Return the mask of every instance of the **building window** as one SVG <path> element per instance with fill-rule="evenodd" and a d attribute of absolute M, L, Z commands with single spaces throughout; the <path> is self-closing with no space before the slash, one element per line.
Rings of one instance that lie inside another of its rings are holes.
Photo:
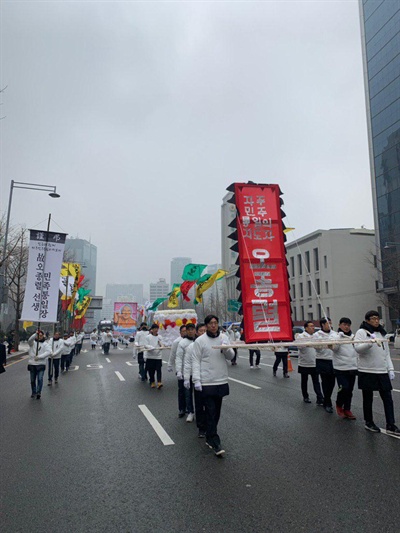
<path fill-rule="evenodd" d="M 373 258 L 373 263 L 375 268 L 377 268 L 377 257 L 374 253 Z"/>
<path fill-rule="evenodd" d="M 314 248 L 313 250 L 314 260 L 314 267 L 316 272 L 320 271 L 319 270 L 319 255 L 318 248 Z"/>
<path fill-rule="evenodd" d="M 290 260 L 291 276 L 294 277 L 295 275 L 295 266 L 294 257 L 291 257 Z"/>
<path fill-rule="evenodd" d="M 308 313 L 308 320 L 312 321 L 313 319 L 313 313 L 311 312 L 312 313 Z"/>
<path fill-rule="evenodd" d="M 329 294 L 329 286 L 328 281 L 325 281 L 325 290 L 326 294 Z"/>
<path fill-rule="evenodd" d="M 318 317 L 321 318 L 322 318 L 322 311 L 321 304 L 318 304 Z"/>
<path fill-rule="evenodd" d="M 301 306 L 301 320 L 304 321 L 305 319 L 304 310 L 304 306 Z"/>
<path fill-rule="evenodd" d="M 307 271 L 310 272 L 310 253 L 311 252 L 307 251 L 305 253 L 305 259 Z"/>
<path fill-rule="evenodd" d="M 297 255 L 298 261 L 298 267 L 299 275 L 302 275 L 302 258 L 300 254 Z"/>
<path fill-rule="evenodd" d="M 382 312 L 382 308 L 383 307 L 379 306 L 378 305 L 377 310 L 381 318 L 383 317 Z"/>
<path fill-rule="evenodd" d="M 377 280 L 375 280 L 375 286 L 377 292 L 379 289 L 379 281 Z"/>
<path fill-rule="evenodd" d="M 303 283 L 300 283 L 300 296 L 302 299 L 304 295 L 303 294 Z"/>
<path fill-rule="evenodd" d="M 294 301 L 296 298 L 296 289 L 294 283 L 292 286 L 292 297 Z"/>
<path fill-rule="evenodd" d="M 327 266 L 327 257 L 325 254 L 324 259 L 324 267 L 326 270 Z"/>
<path fill-rule="evenodd" d="M 298 308 L 294 307 L 294 320 L 297 321 L 297 309 Z"/>
<path fill-rule="evenodd" d="M 320 280 L 318 277 L 316 280 L 316 289 L 317 295 L 320 295 Z"/>
<path fill-rule="evenodd" d="M 312 295 L 312 287 L 311 280 L 308 280 L 307 285 L 308 283 L 308 296 L 311 297 Z"/>
<path fill-rule="evenodd" d="M 330 308 L 328 307 L 326 308 L 327 318 L 330 318 Z"/>

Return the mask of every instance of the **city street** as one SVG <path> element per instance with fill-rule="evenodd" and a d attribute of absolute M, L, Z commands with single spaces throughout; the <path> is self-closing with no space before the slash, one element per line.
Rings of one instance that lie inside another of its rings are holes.
<path fill-rule="evenodd" d="M 356 421 L 344 420 L 317 407 L 310 383 L 309 388 L 312 404 L 303 404 L 296 359 L 292 359 L 294 368 L 290 379 L 283 379 L 281 367 L 276 378 L 272 376 L 273 354 L 263 351 L 260 369 L 250 369 L 246 350 L 240 350 L 237 367 L 230 366 L 230 396 L 224 399 L 219 431 L 226 456 L 218 459 L 197 436 L 197 426 L 178 418 L 176 377 L 163 365 L 163 390 L 155 390 L 138 380 L 138 366 L 132 358 L 132 349 L 112 349 L 108 357 L 84 343 L 84 352 L 74 358 L 75 369 L 60 376 L 59 384 L 48 387 L 46 373 L 41 400 L 31 399 L 26 360 L 11 360 L 1 378 L 1 529 L 5 532 L 183 532 L 270 532 L 397 531 L 399 519 L 396 504 L 400 478 L 400 438 L 367 432 L 363 425 L 361 392 L 356 389 L 353 402 Z M 397 374 L 393 383 L 396 418 L 400 423 L 400 354 L 393 350 L 392 354 Z M 375 423 L 385 428 L 382 401 L 377 397 L 374 401 Z M 165 350 L 163 360 L 167 361 L 169 352 Z"/>

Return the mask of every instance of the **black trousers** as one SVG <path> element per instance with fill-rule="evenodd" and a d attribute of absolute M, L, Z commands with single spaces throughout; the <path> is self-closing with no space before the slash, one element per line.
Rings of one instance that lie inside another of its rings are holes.
<path fill-rule="evenodd" d="M 51 381 L 53 377 L 53 371 L 54 373 L 55 380 L 57 380 L 59 376 L 60 364 L 60 359 L 53 359 L 49 358 L 48 361 L 48 380 Z"/>
<path fill-rule="evenodd" d="M 205 432 L 207 428 L 206 418 L 205 407 L 203 396 L 201 391 L 196 391 L 194 388 L 195 415 L 197 428 L 201 431 Z"/>
<path fill-rule="evenodd" d="M 105 355 L 108 355 L 110 348 L 110 343 L 108 342 L 103 344 L 103 350 Z"/>
<path fill-rule="evenodd" d="M 387 425 L 395 425 L 394 406 L 392 397 L 391 390 L 380 390 L 379 393 L 383 402 L 385 414 L 386 421 Z M 364 418 L 366 423 L 373 422 L 373 414 L 372 410 L 373 398 L 373 391 L 369 390 L 362 390 L 363 398 L 363 408 Z"/>
<path fill-rule="evenodd" d="M 162 360 L 152 359 L 148 358 L 146 362 L 146 371 L 148 372 L 150 380 L 150 384 L 155 382 L 155 372 L 157 375 L 157 382 L 161 383 L 162 377 L 162 370 L 161 372 L 162 364 Z"/>
<path fill-rule="evenodd" d="M 68 370 L 71 362 L 70 354 L 63 354 L 61 357 L 61 371 Z"/>
<path fill-rule="evenodd" d="M 338 392 L 336 401 L 336 405 L 343 408 L 345 410 L 351 410 L 351 403 L 356 376 L 356 371 L 336 371 L 335 373 L 338 385 Z"/>
<path fill-rule="evenodd" d="M 81 351 L 82 347 L 82 343 L 78 344 L 77 343 L 75 349 L 76 351 L 76 355 L 79 355 Z"/>
<path fill-rule="evenodd" d="M 206 438 L 208 443 L 212 446 L 220 446 L 220 438 L 217 432 L 217 428 L 220 417 L 222 402 L 222 397 L 218 395 L 203 395 L 203 399 L 205 408 L 206 430 Z"/>
<path fill-rule="evenodd" d="M 249 358 L 250 366 L 253 366 L 253 362 L 254 354 L 256 355 L 256 366 L 258 366 L 260 362 L 261 353 L 260 350 L 254 349 L 250 349 L 249 352 Z"/>
<path fill-rule="evenodd" d="M 238 349 L 237 348 L 233 348 L 235 356 L 234 354 L 234 356 L 231 361 L 231 363 L 236 363 L 238 353 Z"/>
<path fill-rule="evenodd" d="M 322 403 L 324 399 L 322 394 L 318 376 L 316 373 L 309 374 L 305 373 L 301 373 L 301 386 L 302 394 L 304 399 L 309 398 L 308 389 L 308 375 L 311 375 L 314 391 L 317 397 L 317 401 Z"/>
<path fill-rule="evenodd" d="M 283 373 L 286 374 L 288 373 L 288 354 L 287 352 L 283 353 L 275 353 L 276 360 L 275 361 L 273 366 L 273 370 L 276 374 L 276 372 L 281 361 L 282 361 L 283 369 Z"/>
<path fill-rule="evenodd" d="M 322 390 L 324 398 L 324 407 L 332 407 L 332 402 L 331 398 L 335 385 L 335 376 L 333 368 L 333 364 L 331 360 L 316 359 L 316 369 L 321 378 L 321 382 Z"/>

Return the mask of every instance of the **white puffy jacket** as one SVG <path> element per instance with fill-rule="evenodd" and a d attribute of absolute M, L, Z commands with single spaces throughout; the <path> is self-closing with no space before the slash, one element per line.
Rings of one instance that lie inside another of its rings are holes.
<path fill-rule="evenodd" d="M 305 331 L 300 334 L 296 336 L 295 342 L 299 350 L 298 365 L 303 367 L 307 367 L 311 368 L 316 367 L 316 351 L 314 347 L 302 347 L 300 343 L 314 341 L 314 335 L 311 335 Z"/>
<path fill-rule="evenodd" d="M 353 344 L 345 344 L 341 345 L 337 344 L 333 346 L 333 366 L 335 370 L 344 371 L 357 370 L 357 361 L 358 357 L 357 352 Z M 346 335 L 341 331 L 335 334 L 335 340 L 343 341 L 345 340 L 349 341 L 354 339 L 354 335 Z"/>
<path fill-rule="evenodd" d="M 234 356 L 234 350 L 230 348 L 218 350 L 212 347 L 217 346 L 229 345 L 230 341 L 226 334 L 220 333 L 216 338 L 210 337 L 206 333 L 196 339 L 193 345 L 192 370 L 192 377 L 194 382 L 200 381 L 203 386 L 220 385 L 228 383 L 228 370 L 226 360 L 231 360 Z"/>
<path fill-rule="evenodd" d="M 28 361 L 28 365 L 42 365 L 46 363 L 46 359 L 50 356 L 52 351 L 51 347 L 47 341 L 39 342 L 35 340 L 37 334 L 35 332 L 28 340 L 29 349 L 28 356 L 29 356 Z M 38 358 L 38 360 L 35 360 L 36 355 Z"/>
<path fill-rule="evenodd" d="M 184 373 L 184 363 L 185 361 L 187 348 L 195 341 L 195 338 L 191 339 L 187 337 L 179 341 L 178 346 L 176 351 L 175 368 L 176 373 L 180 372 L 183 377 Z"/>
<path fill-rule="evenodd" d="M 390 355 L 388 342 L 383 342 L 381 346 L 376 343 L 360 343 L 354 345 L 358 355 L 358 370 L 361 372 L 383 374 L 394 370 L 393 364 Z M 375 338 L 380 339 L 385 339 L 379 331 L 373 334 L 364 329 L 359 329 L 356 333 L 355 340 L 371 340 Z"/>
<path fill-rule="evenodd" d="M 325 346 L 321 348 L 316 347 L 316 358 L 326 360 L 333 360 L 333 351 Z M 327 333 L 322 330 L 317 331 L 319 332 L 314 333 L 314 337 L 316 341 L 319 340 L 328 341 L 332 339 L 336 338 L 336 333 L 332 330 Z"/>

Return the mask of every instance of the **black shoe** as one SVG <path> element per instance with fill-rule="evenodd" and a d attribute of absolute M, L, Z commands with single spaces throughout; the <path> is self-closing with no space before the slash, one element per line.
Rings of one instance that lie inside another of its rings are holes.
<path fill-rule="evenodd" d="M 276 373 L 277 372 L 273 371 L 273 377 L 276 377 Z"/>
<path fill-rule="evenodd" d="M 310 399 L 309 398 L 305 398 L 302 400 L 306 403 L 312 403 Z"/>
<path fill-rule="evenodd" d="M 217 446 L 213 447 L 214 453 L 216 456 L 221 457 L 225 454 L 225 450 L 222 449 L 221 445 L 215 445 Z"/>
<path fill-rule="evenodd" d="M 333 412 L 333 408 L 330 406 L 325 406 L 324 408 L 326 412 L 332 414 Z"/>
<path fill-rule="evenodd" d="M 289 374 L 285 373 L 284 373 L 283 377 L 286 378 L 290 378 Z"/>
<path fill-rule="evenodd" d="M 213 449 L 213 445 L 211 445 L 206 439 L 205 444 L 211 449 Z"/>
<path fill-rule="evenodd" d="M 198 434 L 198 438 L 205 438 L 206 436 L 206 435 L 205 431 L 199 430 Z"/>
<path fill-rule="evenodd" d="M 178 417 L 179 418 L 183 418 L 185 416 L 185 412 L 179 412 Z"/>
<path fill-rule="evenodd" d="M 390 435 L 394 435 L 398 437 L 400 437 L 400 430 L 397 426 L 393 425 L 387 425 L 386 428 L 386 433 Z"/>
<path fill-rule="evenodd" d="M 48 386 L 52 386 L 52 380 L 49 380 L 48 382 Z"/>
<path fill-rule="evenodd" d="M 375 422 L 366 422 L 365 425 L 365 429 L 371 431 L 371 432 L 380 433 L 380 428 L 373 423 Z"/>
<path fill-rule="evenodd" d="M 37 394 L 36 398 L 39 399 L 41 398 L 41 394 Z"/>
<path fill-rule="evenodd" d="M 323 404 L 323 400 L 317 400 L 316 404 L 318 404 L 316 405 L 322 407 L 324 406 Z"/>
<path fill-rule="evenodd" d="M 35 394 L 31 394 L 31 398 L 35 398 L 36 395 Z"/>
<path fill-rule="evenodd" d="M 55 379 L 55 384 L 59 383 L 58 382 L 58 379 Z"/>

